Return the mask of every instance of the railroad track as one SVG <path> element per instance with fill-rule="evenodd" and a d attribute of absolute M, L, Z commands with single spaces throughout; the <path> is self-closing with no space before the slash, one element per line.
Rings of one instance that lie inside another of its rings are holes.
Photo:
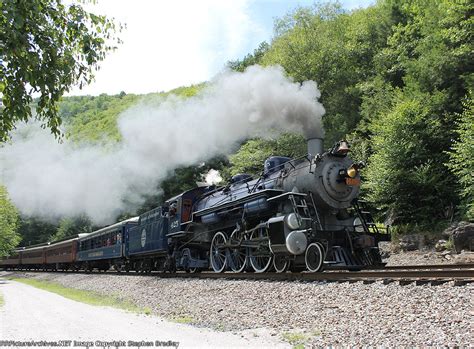
<path fill-rule="evenodd" d="M 329 282 L 357 282 L 372 283 L 377 281 L 381 281 L 385 283 L 397 282 L 403 285 L 413 283 L 418 285 L 427 284 L 439 284 L 454 281 L 456 285 L 462 285 L 474 282 L 474 269 L 471 265 L 470 269 L 466 267 L 459 269 L 441 269 L 407 270 L 397 270 L 393 269 L 385 270 L 377 270 L 353 272 L 347 271 L 327 271 L 320 273 L 308 273 L 304 272 L 300 273 L 233 273 L 229 272 L 223 273 L 218 273 L 204 272 L 192 274 L 188 273 L 165 273 L 151 274 L 163 278 L 188 278 L 211 279 L 250 280 L 291 281 L 301 281 L 312 282 L 316 281 Z"/>
<path fill-rule="evenodd" d="M 376 269 L 367 269 L 360 271 L 334 270 L 329 270 L 319 273 L 306 273 L 308 272 L 294 273 L 290 272 L 284 273 L 234 273 L 230 272 L 218 273 L 209 272 L 191 273 L 179 272 L 175 273 L 153 272 L 148 274 L 132 272 L 128 273 L 112 271 L 100 274 L 115 275 L 143 276 L 145 275 L 163 278 L 179 278 L 188 279 L 192 278 L 205 279 L 251 280 L 282 281 L 327 282 L 355 282 L 372 283 L 377 281 L 381 281 L 386 284 L 396 282 L 402 285 L 412 284 L 421 285 L 429 284 L 434 285 L 442 284 L 447 282 L 454 281 L 454 285 L 462 285 L 474 282 L 474 263 L 469 264 L 424 265 L 392 266 Z M 62 271 L 65 273 L 73 273 L 70 271 Z M 41 271 L 28 271 L 31 272 L 43 272 Z M 75 272 L 83 274 L 86 272 Z"/>
<path fill-rule="evenodd" d="M 474 263 L 468 263 L 464 264 L 441 264 L 421 265 L 417 265 L 395 266 L 386 266 L 382 268 L 381 269 L 390 270 L 412 270 L 435 269 L 439 269 L 443 270 L 450 269 L 474 269 Z M 372 270 L 374 269 L 365 269 L 368 270 Z M 375 269 L 375 270 L 379 270 L 379 269 Z"/>

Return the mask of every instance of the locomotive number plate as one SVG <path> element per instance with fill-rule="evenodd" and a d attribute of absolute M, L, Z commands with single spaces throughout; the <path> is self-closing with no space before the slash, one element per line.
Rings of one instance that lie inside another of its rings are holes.
<path fill-rule="evenodd" d="M 356 178 L 346 178 L 346 185 L 353 186 L 359 186 L 360 184 L 360 179 Z"/>

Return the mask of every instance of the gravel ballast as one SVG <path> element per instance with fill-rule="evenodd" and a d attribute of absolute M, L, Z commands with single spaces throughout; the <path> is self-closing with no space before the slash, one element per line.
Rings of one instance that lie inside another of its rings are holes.
<path fill-rule="evenodd" d="M 108 295 L 116 295 L 131 300 L 139 306 L 149 308 L 157 315 L 177 320 L 184 319 L 192 324 L 227 331 L 237 331 L 249 329 L 264 329 L 272 335 L 279 336 L 294 343 L 303 342 L 308 346 L 318 345 L 439 346 L 443 345 L 467 347 L 472 343 L 472 285 L 454 286 L 450 283 L 436 286 L 425 285 L 421 286 L 376 283 L 370 284 L 357 283 L 277 282 L 268 281 L 193 279 L 162 279 L 155 277 L 132 275 L 80 274 L 56 273 L 15 273 L 17 277 L 21 276 L 56 282 L 63 286 L 94 291 Z"/>
<path fill-rule="evenodd" d="M 438 252 L 432 251 L 410 251 L 408 252 L 403 252 L 391 253 L 388 258 L 384 259 L 388 266 L 418 265 L 457 264 L 463 264 L 474 263 L 474 252 L 463 251 L 462 253 L 456 254 L 449 251 Z"/>

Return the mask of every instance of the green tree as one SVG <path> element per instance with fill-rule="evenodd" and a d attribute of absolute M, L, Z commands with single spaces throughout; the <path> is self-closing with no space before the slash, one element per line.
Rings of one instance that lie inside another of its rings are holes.
<path fill-rule="evenodd" d="M 18 232 L 21 237 L 20 246 L 28 246 L 43 243 L 50 241 L 52 236 L 56 233 L 57 229 L 57 225 L 46 221 L 39 217 L 30 217 L 20 216 L 18 228 Z"/>
<path fill-rule="evenodd" d="M 458 180 L 460 187 L 460 193 L 463 203 L 462 209 L 467 219 L 474 220 L 474 102 L 471 96 L 463 103 L 465 108 L 459 119 L 457 131 L 459 138 L 455 141 L 450 154 L 450 161 L 448 165 Z"/>
<path fill-rule="evenodd" d="M 432 93 L 440 91 L 449 96 L 444 107 L 447 112 L 460 112 L 462 107 L 460 102 L 471 88 L 474 81 L 473 69 L 474 65 L 474 35 L 472 29 L 472 14 L 474 10 L 474 6 L 472 2 L 466 0 L 454 1 L 450 0 L 434 1 L 417 0 L 413 1 L 394 1 L 384 1 L 385 6 L 390 8 L 393 17 L 397 17 L 398 21 L 394 27 L 393 32 L 387 39 L 387 46 L 380 51 L 375 58 L 377 75 L 394 87 L 407 88 Z"/>
<path fill-rule="evenodd" d="M 253 65 L 260 64 L 265 53 L 269 50 L 270 46 L 267 42 L 263 41 L 265 42 L 260 43 L 257 49 L 255 49 L 253 53 L 246 55 L 242 60 L 228 61 L 227 66 L 231 69 L 240 72 L 244 72 L 246 68 Z"/>
<path fill-rule="evenodd" d="M 60 104 L 60 115 L 65 122 L 67 137 L 71 140 L 77 142 L 113 142 L 121 140 L 117 124 L 117 120 L 120 114 L 127 109 L 137 103 L 140 97 L 133 94 L 111 96 L 104 94 L 96 96 L 65 97 Z"/>
<path fill-rule="evenodd" d="M 262 60 L 263 65 L 280 64 L 296 81 L 315 80 L 321 92 L 320 100 L 327 110 L 322 122 L 326 131 L 326 146 L 329 146 L 355 129 L 360 119 L 360 109 L 363 93 L 363 82 L 374 77 L 375 56 L 386 44 L 387 36 L 391 33 L 392 20 L 387 9 L 381 5 L 351 12 L 344 11 L 338 3 L 328 3 L 309 8 L 300 8 L 276 22 L 276 37 Z"/>
<path fill-rule="evenodd" d="M 443 165 L 449 162 L 447 151 L 452 147 L 452 140 L 457 138 L 455 130 L 457 117 L 462 108 L 462 101 L 473 82 L 472 56 L 473 46 L 471 24 L 474 5 L 466 1 L 419 1 L 386 1 L 381 4 L 391 11 L 391 18 L 397 21 L 392 33 L 387 39 L 387 46 L 378 52 L 374 59 L 377 75 L 364 83 L 361 111 L 363 118 L 358 128 L 359 135 L 369 141 L 369 165 L 367 171 L 367 187 L 369 195 L 378 205 L 387 209 L 394 221 L 401 223 L 414 223 L 430 225 L 435 221 L 441 221 L 452 216 L 452 206 L 458 202 L 456 179 Z"/>
<path fill-rule="evenodd" d="M 9 199 L 8 194 L 4 186 L 0 186 L 0 257 L 8 255 L 18 244 L 22 238 L 17 233 L 18 218 L 18 214 L 16 209 Z"/>
<path fill-rule="evenodd" d="M 369 165 L 365 174 L 368 181 L 366 187 L 370 199 L 388 212 L 392 223 L 429 223 L 446 219 L 446 210 L 454 204 L 457 200 L 454 194 L 455 184 L 451 177 L 447 175 L 444 166 L 445 157 L 442 150 L 445 137 L 439 118 L 436 118 L 439 106 L 443 101 L 438 101 L 438 105 L 434 104 L 432 96 L 423 95 L 406 97 L 403 93 L 399 93 L 396 104 L 392 111 L 372 123 L 374 135 L 372 141 L 373 154 L 369 159 Z"/>
<path fill-rule="evenodd" d="M 256 176 L 260 175 L 262 172 L 265 159 L 271 156 L 287 156 L 293 158 L 299 157 L 307 154 L 307 147 L 306 142 L 303 136 L 289 133 L 273 139 L 262 139 L 258 138 L 249 140 L 243 144 L 237 152 L 230 156 L 231 167 L 229 172 L 231 176 L 240 173 L 247 173 Z"/>
<path fill-rule="evenodd" d="M 32 117 L 32 104 L 34 95 L 38 95 L 34 115 L 57 136 L 60 135 L 61 118 L 58 112 L 58 102 L 64 93 L 69 91 L 70 87 L 77 84 L 81 85 L 90 83 L 98 63 L 104 59 L 106 54 L 119 40 L 112 35 L 116 29 L 114 22 L 104 17 L 87 12 L 78 4 L 62 4 L 60 0 L 1 0 L 0 5 L 0 93 L 3 105 L 0 121 L 0 141 L 5 141 L 18 121 L 26 121 Z"/>
<path fill-rule="evenodd" d="M 160 101 L 168 95 L 173 94 L 184 98 L 192 96 L 199 92 L 203 88 L 204 84 L 200 84 L 176 88 L 167 92 L 153 93 L 145 95 L 138 95 L 121 93 L 117 95 L 112 95 L 102 94 L 98 96 L 85 96 L 63 97 L 59 105 L 59 115 L 65 124 L 66 134 L 70 139 L 76 142 L 93 142 L 95 143 L 120 141 L 120 134 L 117 125 L 117 121 L 121 113 L 140 102 L 151 102 Z"/>
<path fill-rule="evenodd" d="M 64 218 L 59 222 L 59 226 L 55 234 L 51 237 L 51 241 L 57 241 L 69 237 L 75 236 L 79 234 L 89 233 L 93 231 L 91 220 L 86 216 L 82 215 L 77 217 L 71 218 Z"/>

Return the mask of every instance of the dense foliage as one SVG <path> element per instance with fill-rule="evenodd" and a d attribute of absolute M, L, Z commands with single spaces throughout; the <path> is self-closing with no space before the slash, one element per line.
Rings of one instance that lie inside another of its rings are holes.
<path fill-rule="evenodd" d="M 286 156 L 293 158 L 299 157 L 307 153 L 307 147 L 305 139 L 301 135 L 289 134 L 285 134 L 275 139 L 252 139 L 244 143 L 236 154 L 231 155 L 230 158 L 231 167 L 229 173 L 233 175 L 240 173 L 248 173 L 258 177 L 263 171 L 263 164 L 265 159 L 273 155 Z"/>
<path fill-rule="evenodd" d="M 13 204 L 10 201 L 6 189 L 2 186 L 0 186 L 0 257 L 8 255 L 11 250 L 20 242 L 21 238 L 19 234 L 17 233 L 18 215 L 17 211 Z"/>
<path fill-rule="evenodd" d="M 0 90 L 3 106 L 0 119 L 0 141 L 5 141 L 17 122 L 29 120 L 33 114 L 56 135 L 60 135 L 61 118 L 58 112 L 58 103 L 63 94 L 76 84 L 87 84 L 92 80 L 94 69 L 118 40 L 112 37 L 115 30 L 115 23 L 103 16 L 95 15 L 86 11 L 78 4 L 74 3 L 66 5 L 59 0 L 1 0 L 0 6 Z M 33 95 L 39 95 L 34 114 L 31 106 Z"/>
<path fill-rule="evenodd" d="M 20 246 L 28 246 L 46 242 L 51 241 L 52 236 L 56 233 L 58 226 L 50 222 L 44 220 L 38 217 L 30 217 L 20 216 L 18 231 L 21 237 Z"/>
<path fill-rule="evenodd" d="M 348 138 L 352 144 L 352 157 L 366 162 L 367 166 L 363 173 L 363 192 L 383 213 L 391 224 L 415 224 L 424 228 L 459 218 L 474 219 L 474 143 L 472 90 L 473 86 L 473 20 L 474 4 L 467 0 L 380 0 L 373 6 L 348 12 L 335 3 L 299 8 L 276 21 L 274 38 L 270 44 L 264 43 L 244 58 L 227 63 L 230 69 L 241 71 L 254 64 L 269 65 L 280 64 L 295 81 L 316 80 L 322 93 L 321 100 L 327 111 L 323 119 L 326 133 L 325 147 L 342 138 Z M 225 180 L 235 174 L 245 172 L 257 175 L 261 172 L 264 159 L 271 155 L 299 156 L 305 153 L 305 141 L 300 135 L 285 134 L 280 137 L 247 140 L 229 159 L 214 159 L 203 164 L 176 169 L 161 185 L 161 193 L 149 197 L 139 212 L 155 207 L 162 200 L 194 186 L 210 168 L 219 169 Z M 115 96 L 73 97 L 63 99 L 60 111 L 66 122 L 69 137 L 76 141 L 120 140 L 116 124 L 118 114 L 142 98 L 155 98 L 156 94 L 148 96 L 121 94 Z M 73 230 L 90 229 L 85 221 L 80 227 L 67 220 L 62 221 L 60 230 L 23 218 L 20 231 L 25 242 L 34 242 L 54 236 L 58 238 Z M 167 92 L 187 96 L 193 96 L 204 85 L 198 85 Z"/>
<path fill-rule="evenodd" d="M 321 92 L 321 100 L 326 110 L 326 116 L 323 120 L 326 133 L 326 146 L 329 146 L 355 129 L 361 117 L 360 107 L 364 90 L 363 82 L 373 77 L 375 73 L 375 57 L 385 46 L 393 21 L 384 6 L 377 6 L 348 13 L 337 4 L 317 5 L 313 8 L 301 8 L 276 22 L 276 36 L 268 52 L 262 59 L 264 65 L 279 64 L 297 81 L 312 80 L 316 81 Z"/>
<path fill-rule="evenodd" d="M 473 77 L 473 66 L 472 13 L 474 6 L 471 2 L 453 1 L 426 2 L 422 1 L 406 2 L 388 2 L 391 15 L 400 18 L 387 40 L 387 46 L 377 56 L 377 76 L 366 84 L 370 87 L 370 95 L 362 97 L 369 133 L 374 135 L 370 141 L 373 153 L 369 159 L 368 178 L 368 189 L 370 198 L 382 207 L 388 209 L 395 223 L 417 223 L 429 225 L 444 219 L 452 219 L 453 209 L 458 203 L 457 189 L 459 184 L 453 174 L 447 171 L 445 166 L 450 160 L 448 152 L 457 136 L 456 127 L 457 113 L 462 112 L 462 102 L 472 87 Z M 473 186 L 473 182 L 460 185 Z M 374 96 L 378 103 L 373 103 Z"/>
<path fill-rule="evenodd" d="M 464 104 L 465 108 L 463 113 L 459 115 L 458 127 L 456 131 L 459 137 L 454 143 L 452 151 L 450 154 L 451 160 L 448 165 L 456 176 L 458 180 L 458 188 L 462 203 L 461 207 L 463 211 L 468 219 L 474 220 L 474 104 L 472 98 L 468 98 Z"/>
<path fill-rule="evenodd" d="M 414 223 L 422 226 L 453 218 L 455 214 L 463 215 L 472 206 L 473 170 L 469 155 L 473 155 L 470 135 L 469 106 L 460 118 L 458 132 L 455 126 L 465 98 L 472 100 L 468 93 L 473 83 L 473 3 L 468 1 L 422 1 L 386 0 L 368 8 L 346 12 L 336 2 L 308 8 L 299 8 L 276 22 L 276 36 L 263 56 L 256 56 L 261 64 L 280 64 L 297 82 L 311 79 L 318 82 L 322 95 L 321 100 L 327 111 L 323 121 L 326 132 L 326 147 L 341 138 L 348 138 L 353 144 L 353 156 L 366 162 L 364 190 L 370 200 L 383 210 L 390 223 Z M 238 158 L 240 163 L 252 163 L 254 154 L 245 148 L 254 146 L 250 143 L 230 159 Z M 456 213 L 455 207 L 460 199 L 457 193 L 461 193 L 463 204 Z M 232 62 L 233 66 L 242 69 L 241 65 L 250 60 L 248 56 L 239 64 Z M 448 155 L 453 143 L 456 151 Z"/>
<path fill-rule="evenodd" d="M 63 98 L 59 105 L 61 118 L 65 121 L 67 137 L 76 142 L 101 142 L 120 141 L 120 136 L 117 126 L 117 120 L 121 113 L 133 105 L 141 101 L 148 99 L 152 99 L 163 98 L 170 94 L 177 95 L 183 97 L 190 97 L 196 94 L 205 84 L 199 84 L 186 87 L 181 87 L 167 92 L 155 93 L 140 96 L 123 92 L 117 95 L 110 95 L 102 94 L 98 96 L 80 96 Z"/>
<path fill-rule="evenodd" d="M 83 141 L 89 142 L 114 141 L 118 141 L 120 137 L 117 126 L 117 119 L 120 114 L 138 101 L 139 96 L 131 94 L 120 93 L 119 95 L 111 96 L 104 94 L 97 96 L 84 96 L 64 98 L 60 104 L 60 114 L 65 121 L 67 132 L 67 137 L 74 141 L 80 142 Z"/>
<path fill-rule="evenodd" d="M 247 55 L 241 60 L 230 61 L 226 64 L 228 68 L 235 71 L 244 72 L 247 67 L 253 65 L 260 64 L 263 57 L 269 50 L 270 46 L 267 42 L 262 42 L 257 49 L 254 50 L 254 52 Z"/>
<path fill-rule="evenodd" d="M 70 218 L 64 218 L 59 222 L 59 226 L 56 231 L 56 232 L 53 236 L 49 238 L 52 241 L 56 241 L 61 240 L 68 237 L 80 234 L 85 234 L 89 233 L 93 231 L 93 226 L 89 218 L 86 216 L 81 215 L 81 216 Z"/>

